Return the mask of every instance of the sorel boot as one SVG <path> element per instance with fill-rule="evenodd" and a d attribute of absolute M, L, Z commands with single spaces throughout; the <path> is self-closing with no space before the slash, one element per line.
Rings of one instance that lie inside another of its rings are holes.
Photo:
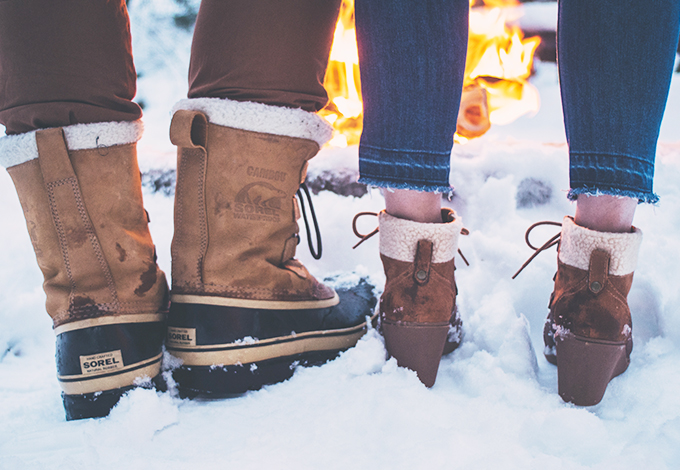
<path fill-rule="evenodd" d="M 174 373 L 181 392 L 187 395 L 206 394 L 215 396 L 239 393 L 289 378 L 296 363 L 314 363 L 323 361 L 354 345 L 367 329 L 366 316 L 370 316 L 375 302 L 371 286 L 364 281 L 353 287 L 335 291 L 315 279 L 295 257 L 298 235 L 299 208 L 295 195 L 306 176 L 307 164 L 330 134 L 324 121 L 316 115 L 301 110 L 219 99 L 202 98 L 180 101 L 173 117 L 170 134 L 172 142 L 178 146 L 177 182 L 175 201 L 175 231 L 172 247 L 172 304 L 169 317 L 167 343 L 169 352 L 184 362 Z"/>
<path fill-rule="evenodd" d="M 142 198 L 140 175 L 136 158 L 136 142 L 141 134 L 141 122 L 122 122 L 79 125 L 42 130 L 1 138 L 0 155 L 16 187 L 40 268 L 45 278 L 46 308 L 54 323 L 58 380 L 62 388 L 67 419 L 105 416 L 123 394 L 144 377 L 153 378 L 159 375 L 165 316 L 167 312 L 167 287 L 163 272 L 158 269 Z"/>
<path fill-rule="evenodd" d="M 632 282 L 642 235 L 639 229 L 632 227 L 630 233 L 608 233 L 591 230 L 576 225 L 571 217 L 565 217 L 562 226 L 558 255 L 558 268 L 549 306 L 550 312 L 544 328 L 545 354 L 548 361 L 558 366 L 558 392 L 565 401 L 584 406 L 594 405 L 600 402 L 611 379 L 625 371 L 629 365 L 632 348 L 632 324 L 627 298 Z"/>
<path fill-rule="evenodd" d="M 383 211 L 379 214 L 380 254 L 386 276 L 386 285 L 380 301 L 380 321 L 387 351 L 397 359 L 398 365 L 414 370 L 422 382 L 429 388 L 434 385 L 441 356 L 452 351 L 459 345 L 461 337 L 461 323 L 456 310 L 456 299 L 457 291 L 454 275 L 455 268 L 454 259 L 458 249 L 458 239 L 463 227 L 461 221 L 451 209 L 442 209 L 442 223 L 419 223 L 394 217 Z"/>

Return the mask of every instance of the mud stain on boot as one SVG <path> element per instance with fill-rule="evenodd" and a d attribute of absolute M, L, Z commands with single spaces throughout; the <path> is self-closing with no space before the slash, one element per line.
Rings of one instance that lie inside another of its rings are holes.
<path fill-rule="evenodd" d="M 93 299 L 87 296 L 75 296 L 72 301 L 71 304 L 72 308 L 77 309 L 79 309 L 87 306 L 91 306 L 96 303 Z"/>
<path fill-rule="evenodd" d="M 127 258 L 127 254 L 125 249 L 123 249 L 121 245 L 118 243 L 116 243 L 116 249 L 118 253 L 119 257 L 118 258 L 120 262 L 124 262 Z"/>
<path fill-rule="evenodd" d="M 88 240 L 88 236 L 87 232 L 83 229 L 78 227 L 79 228 L 70 228 L 66 230 L 65 237 L 68 245 L 74 248 L 78 248 L 85 244 Z"/>
<path fill-rule="evenodd" d="M 142 298 L 155 284 L 157 280 L 157 265 L 154 263 L 149 263 L 148 268 L 145 272 L 141 274 L 140 278 L 141 284 L 135 289 L 134 294 Z"/>

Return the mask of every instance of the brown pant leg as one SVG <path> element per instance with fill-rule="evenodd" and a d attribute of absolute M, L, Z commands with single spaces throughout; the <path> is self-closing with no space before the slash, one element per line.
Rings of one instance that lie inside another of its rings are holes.
<path fill-rule="evenodd" d="M 341 0 L 203 0 L 199 12 L 193 39 L 189 78 L 189 98 L 213 97 L 244 101 L 253 101 L 271 105 L 301 108 L 314 113 L 324 107 L 328 99 L 323 83 Z"/>
<path fill-rule="evenodd" d="M 135 120 L 141 118 L 141 108 L 131 101 L 136 91 L 136 74 L 132 59 L 129 21 L 124 0 L 0 0 L 0 123 L 6 126 L 8 134 L 21 133 L 41 128 L 58 127 L 79 123 Z"/>

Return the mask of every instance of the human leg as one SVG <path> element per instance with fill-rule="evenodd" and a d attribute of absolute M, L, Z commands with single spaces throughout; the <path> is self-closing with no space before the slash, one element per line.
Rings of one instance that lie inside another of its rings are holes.
<path fill-rule="evenodd" d="M 0 120 L 6 127 L 8 135 L 28 132 L 32 130 L 96 122 L 137 121 L 141 116 L 141 109 L 132 100 L 136 91 L 136 74 L 132 59 L 129 23 L 125 3 L 121 1 L 96 1 L 80 0 L 62 3 L 39 0 L 0 1 L 0 82 L 3 91 L 0 95 Z"/>
<path fill-rule="evenodd" d="M 125 2 L 111 2 L 30 0 L 19 2 L 0 2 L 0 78 L 3 82 L 0 119 L 11 135 L 0 138 L 0 162 L 6 167 L 16 187 L 39 265 L 45 277 L 46 308 L 54 323 L 58 380 L 62 388 L 67 419 L 105 416 L 123 394 L 143 378 L 159 375 L 167 297 L 165 277 L 155 263 L 155 251 L 148 229 L 148 217 L 144 209 L 135 146 L 142 133 L 139 107 L 131 101 L 135 87 Z"/>
<path fill-rule="evenodd" d="M 449 178 L 450 157 L 462 88 L 467 42 L 468 1 L 408 1 L 356 0 L 356 18 L 364 111 L 364 127 L 359 148 L 360 182 L 384 188 L 386 208 L 379 216 L 381 254 L 387 278 L 380 311 L 388 352 L 397 358 L 399 364 L 415 370 L 425 385 L 433 386 L 441 354 L 449 337 L 451 350 L 459 339 L 459 322 L 455 313 L 455 287 L 453 258 L 457 249 L 457 239 L 462 226 L 453 212 L 441 211 L 441 193 L 450 193 Z M 415 293 L 409 300 L 405 292 Z"/>
<path fill-rule="evenodd" d="M 170 137 L 178 147 L 178 177 L 175 204 L 175 232 L 172 248 L 172 305 L 169 317 L 168 351 L 184 361 L 174 375 L 183 394 L 221 395 L 239 393 L 288 378 L 293 372 L 293 362 L 314 363 L 336 355 L 338 351 L 353 346 L 367 328 L 366 320 L 375 302 L 371 286 L 364 282 L 350 289 L 333 290 L 315 279 L 295 257 L 300 209 L 295 195 L 306 176 L 308 162 L 332 134 L 329 125 L 314 113 L 328 101 L 322 85 L 340 1 L 298 0 L 291 2 L 268 0 L 229 2 L 211 0 L 202 2 L 197 21 L 192 50 L 189 98 L 176 105 Z"/>
<path fill-rule="evenodd" d="M 656 144 L 668 92 L 677 43 L 680 18 L 680 2 L 673 0 L 650 4 L 646 2 L 589 2 L 578 0 L 563 0 L 560 4 L 558 40 L 560 77 L 565 123 L 570 155 L 570 198 L 577 199 L 576 221 L 565 218 L 562 231 L 555 288 L 550 304 L 551 311 L 545 330 L 548 360 L 557 363 L 560 394 L 565 400 L 584 405 L 592 405 L 600 401 L 609 380 L 627 368 L 632 344 L 630 314 L 626 300 L 635 267 L 641 232 L 631 225 L 637 202 L 656 202 L 658 198 L 652 189 Z"/>

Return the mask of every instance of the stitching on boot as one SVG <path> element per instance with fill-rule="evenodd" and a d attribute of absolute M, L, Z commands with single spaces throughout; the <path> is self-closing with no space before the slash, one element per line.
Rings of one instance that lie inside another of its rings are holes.
<path fill-rule="evenodd" d="M 65 240 L 67 239 L 56 207 L 56 203 L 54 200 L 53 188 L 60 184 L 66 184 L 66 181 L 62 180 L 47 185 L 47 189 L 48 201 L 56 230 L 58 235 L 59 243 L 68 279 L 71 287 L 69 295 L 69 304 L 72 304 L 75 290 L 75 282 L 73 278 L 71 267 Z"/>
<path fill-rule="evenodd" d="M 74 177 L 64 179 L 52 182 L 47 184 L 48 197 L 51 211 L 57 226 L 57 231 L 59 236 L 62 253 L 71 286 L 70 299 L 71 304 L 74 299 L 74 294 L 76 287 L 73 277 L 67 249 L 66 236 L 59 217 L 54 195 L 54 189 L 61 186 L 70 185 L 76 204 L 77 209 L 82 223 L 88 236 L 90 243 L 106 281 L 109 292 L 113 299 L 113 305 L 119 305 L 119 303 L 114 281 L 108 265 L 105 259 L 95 231 L 87 214 L 77 181 Z"/>
<path fill-rule="evenodd" d="M 93 225 L 86 210 L 78 182 L 74 179 L 71 183 L 75 198 L 77 207 L 83 224 L 90 240 L 92 247 L 99 262 L 107 283 L 111 295 L 114 300 L 113 305 L 119 305 L 119 301 L 115 284 L 109 265 L 104 256 L 102 248 Z"/>
<path fill-rule="evenodd" d="M 176 184 L 175 200 L 176 198 L 175 207 L 175 225 L 180 227 L 184 226 L 183 222 L 184 202 L 184 186 L 180 184 Z M 182 157 L 179 162 L 177 170 L 177 182 L 184 181 L 186 180 L 186 159 Z M 181 244 L 184 240 L 184 234 L 180 230 L 179 234 L 175 233 L 176 243 Z M 177 256 L 173 249 L 172 257 L 176 260 Z M 184 150 L 179 151 L 183 154 Z M 173 284 L 175 281 L 173 275 Z"/>
<path fill-rule="evenodd" d="M 200 161 L 199 165 L 200 170 L 198 176 L 199 180 L 197 185 L 198 189 L 199 230 L 200 235 L 201 251 L 197 267 L 197 273 L 199 281 L 203 284 L 203 265 L 207 250 L 208 245 L 207 226 L 207 220 L 205 196 L 207 157 L 207 152 L 201 150 Z"/>

